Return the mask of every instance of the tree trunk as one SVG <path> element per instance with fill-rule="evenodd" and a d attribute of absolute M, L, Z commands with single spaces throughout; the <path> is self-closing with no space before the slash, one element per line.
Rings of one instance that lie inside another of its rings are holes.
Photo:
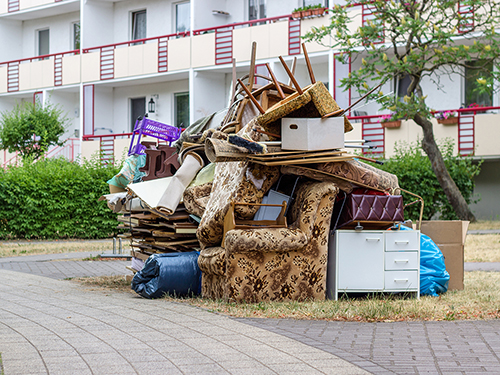
<path fill-rule="evenodd" d="M 443 157 L 437 145 L 434 137 L 432 124 L 430 120 L 417 114 L 414 117 L 415 122 L 423 128 L 423 135 L 422 146 L 430 160 L 434 172 L 440 185 L 444 192 L 449 202 L 461 220 L 476 221 L 475 217 L 471 211 L 457 186 L 451 177 L 445 165 Z"/>

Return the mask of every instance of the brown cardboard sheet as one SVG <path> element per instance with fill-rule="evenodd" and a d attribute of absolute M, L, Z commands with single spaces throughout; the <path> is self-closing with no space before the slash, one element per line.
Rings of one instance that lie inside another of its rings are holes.
<path fill-rule="evenodd" d="M 469 221 L 437 221 L 422 221 L 421 232 L 425 234 L 431 238 L 441 250 L 445 259 L 446 269 L 450 275 L 450 278 L 448 290 L 463 290 L 464 286 L 464 247 Z"/>

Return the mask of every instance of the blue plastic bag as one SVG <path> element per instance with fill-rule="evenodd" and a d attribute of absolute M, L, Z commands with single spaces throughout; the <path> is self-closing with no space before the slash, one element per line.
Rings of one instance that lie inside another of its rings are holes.
<path fill-rule="evenodd" d="M 421 233 L 420 238 L 420 295 L 428 295 L 437 297 L 438 295 L 447 291 L 450 277 L 449 273 L 446 270 L 443 254 L 439 248 L 429 236 Z M 410 230 L 412 229 L 402 226 L 401 225 L 401 230 Z"/>
<path fill-rule="evenodd" d="M 134 291 L 145 298 L 160 298 L 165 294 L 171 294 L 177 296 L 197 295 L 201 293 L 201 272 L 197 263 L 199 252 L 195 252 L 153 254 L 147 259 L 142 270 L 136 273 L 132 281 L 131 286 Z"/>

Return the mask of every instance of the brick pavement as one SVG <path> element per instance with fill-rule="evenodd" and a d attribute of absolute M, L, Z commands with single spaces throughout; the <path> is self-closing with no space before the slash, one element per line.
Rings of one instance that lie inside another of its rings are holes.
<path fill-rule="evenodd" d="M 386 374 L 390 373 L 403 374 L 500 374 L 500 321 L 496 320 L 485 321 L 429 322 L 360 323 L 346 322 L 306 321 L 270 319 L 238 319 L 238 320 L 294 339 L 338 356 L 374 374 Z"/>

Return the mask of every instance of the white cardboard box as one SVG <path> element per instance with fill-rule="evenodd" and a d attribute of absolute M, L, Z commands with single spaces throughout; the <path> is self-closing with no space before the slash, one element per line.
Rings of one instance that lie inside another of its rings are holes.
<path fill-rule="evenodd" d="M 287 150 L 299 150 L 308 151 L 334 149 L 344 148 L 344 117 L 322 119 L 320 118 L 282 118 L 282 130 L 281 135 L 282 149 Z"/>

